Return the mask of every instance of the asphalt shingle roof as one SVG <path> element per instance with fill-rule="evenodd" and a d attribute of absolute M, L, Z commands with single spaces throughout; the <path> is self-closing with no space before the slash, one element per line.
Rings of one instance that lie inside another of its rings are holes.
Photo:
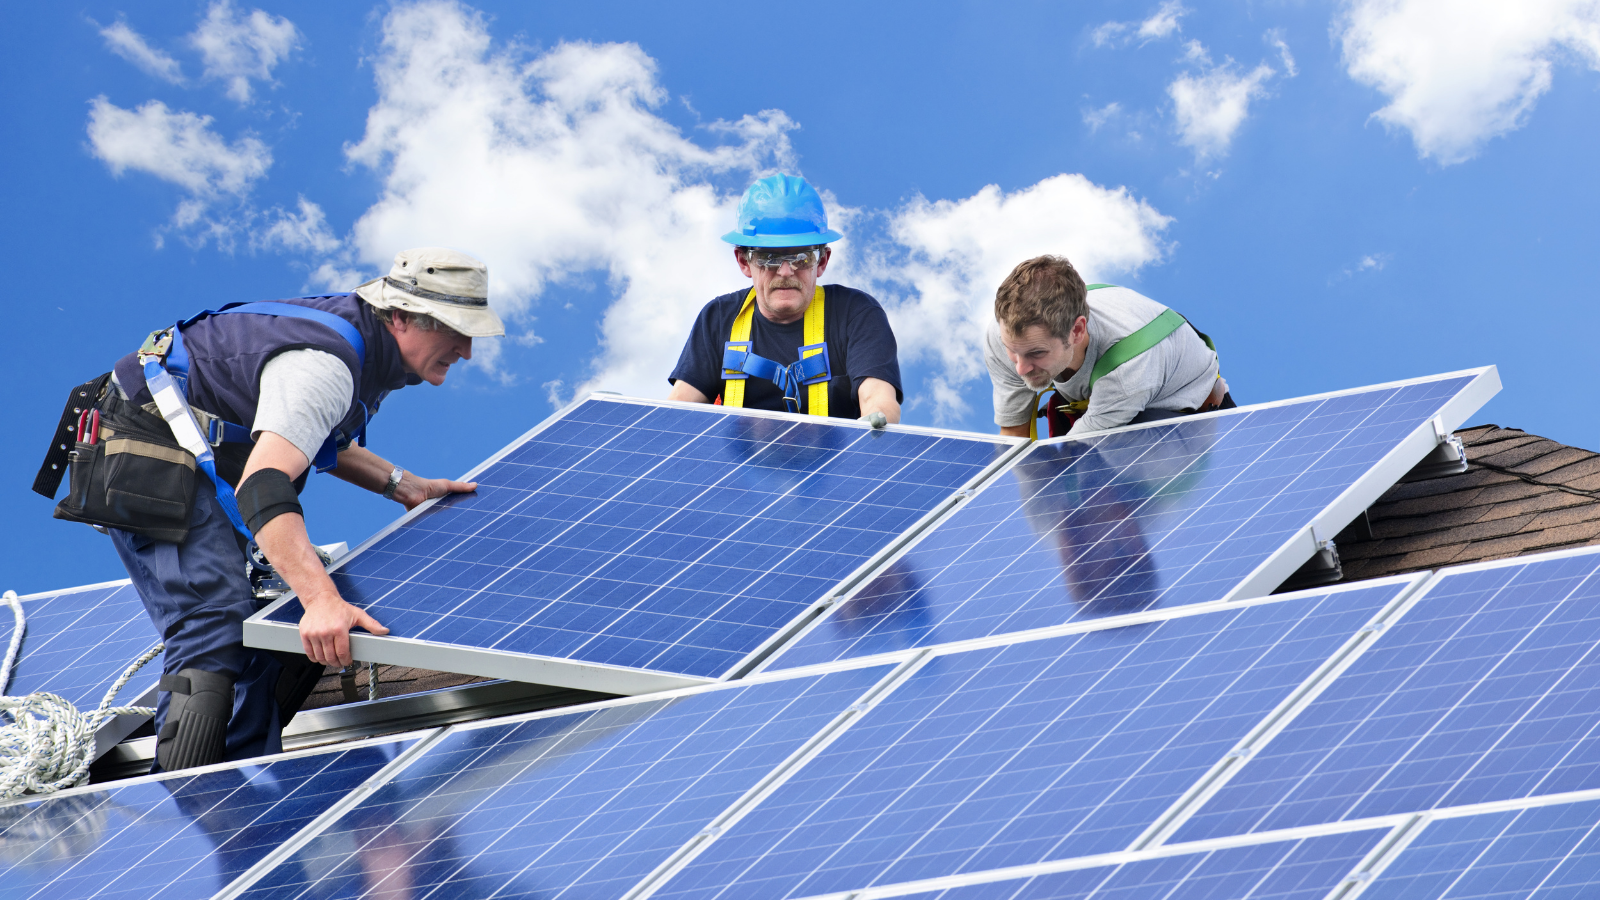
<path fill-rule="evenodd" d="M 1336 538 L 1346 582 L 1600 543 L 1600 454 L 1513 429 L 1484 425 L 1457 431 L 1467 450 L 1469 465 L 1467 472 L 1395 485 L 1368 510 L 1365 520 L 1358 519 Z"/>

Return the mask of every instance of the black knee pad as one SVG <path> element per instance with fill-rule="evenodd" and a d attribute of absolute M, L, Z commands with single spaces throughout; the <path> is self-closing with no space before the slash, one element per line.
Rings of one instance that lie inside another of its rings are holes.
<path fill-rule="evenodd" d="M 157 737 L 157 763 L 164 772 L 222 762 L 225 754 L 227 728 L 234 706 L 234 681 L 227 676 L 189 667 L 174 675 L 162 675 L 159 688 L 169 693 L 168 710 L 161 730 Z"/>

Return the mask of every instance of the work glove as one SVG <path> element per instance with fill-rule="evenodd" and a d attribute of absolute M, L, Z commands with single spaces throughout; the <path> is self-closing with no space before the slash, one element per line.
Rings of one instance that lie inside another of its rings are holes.
<path fill-rule="evenodd" d="M 888 423 L 885 414 L 880 411 L 875 411 L 858 418 L 859 422 L 866 424 L 875 429 L 884 429 Z"/>

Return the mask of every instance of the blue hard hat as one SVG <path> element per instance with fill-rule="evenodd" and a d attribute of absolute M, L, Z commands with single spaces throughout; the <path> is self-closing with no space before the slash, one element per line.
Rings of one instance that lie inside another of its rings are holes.
<path fill-rule="evenodd" d="M 820 245 L 840 240 L 842 235 L 829 229 L 825 210 L 819 193 L 802 177 L 779 174 L 757 180 L 745 192 L 739 206 L 738 229 L 723 236 L 723 240 L 734 245 L 748 247 L 798 247 Z"/>

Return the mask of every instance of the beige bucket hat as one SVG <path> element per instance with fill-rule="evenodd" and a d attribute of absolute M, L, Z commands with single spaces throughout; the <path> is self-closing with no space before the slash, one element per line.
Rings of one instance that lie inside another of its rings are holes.
<path fill-rule="evenodd" d="M 484 263 L 463 253 L 445 248 L 426 247 L 406 250 L 397 254 L 389 275 L 357 286 L 354 293 L 378 309 L 396 309 L 431 316 L 463 335 L 473 338 L 504 335 L 503 322 L 489 306 L 487 296 L 487 268 Z"/>

